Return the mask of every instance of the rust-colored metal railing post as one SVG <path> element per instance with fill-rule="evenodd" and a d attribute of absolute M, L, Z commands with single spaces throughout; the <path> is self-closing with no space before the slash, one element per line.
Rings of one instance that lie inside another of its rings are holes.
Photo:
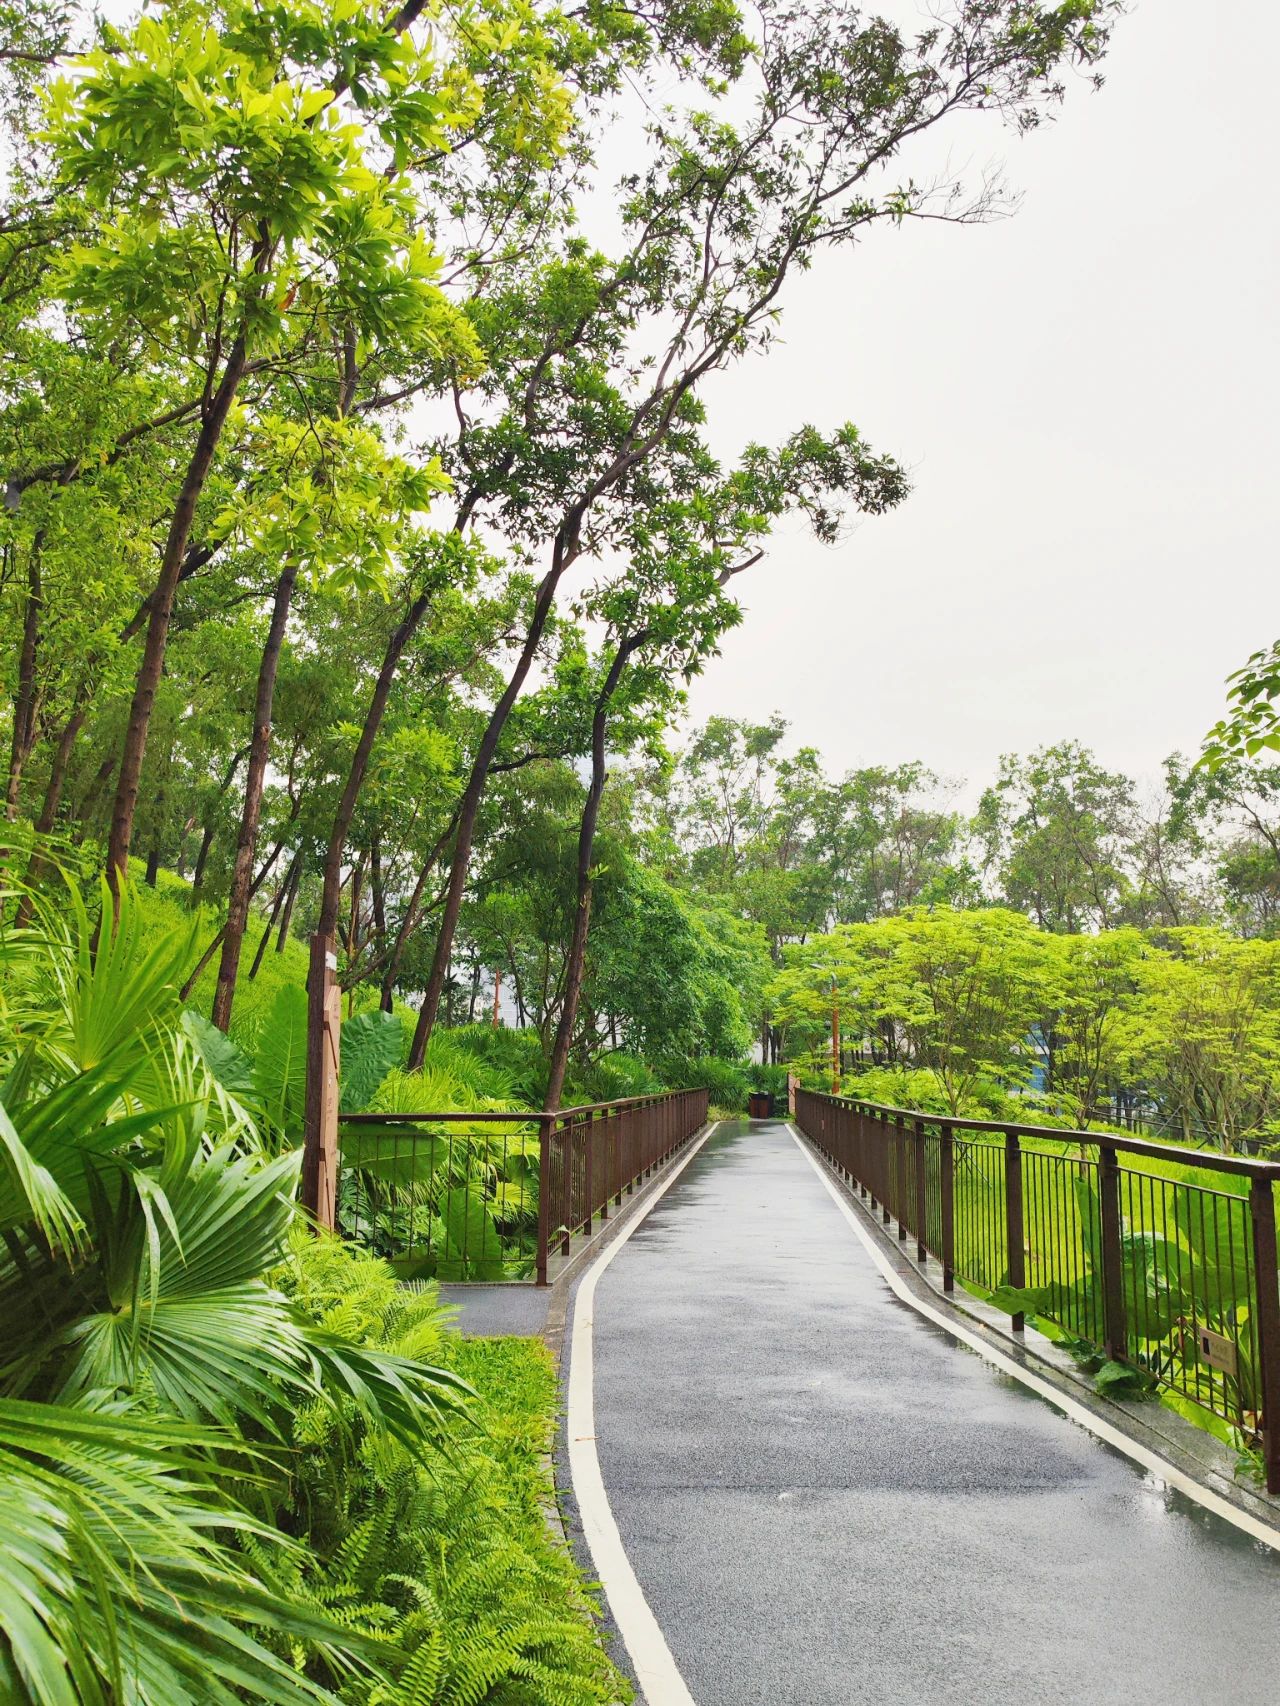
<path fill-rule="evenodd" d="M 336 1192 L 340 1164 L 338 1126 L 341 1008 L 341 994 L 336 977 L 337 962 L 334 937 L 317 934 L 311 938 L 308 986 L 308 1012 L 304 1117 L 304 1143 L 300 1199 L 319 1227 L 332 1230 L 336 1222 Z"/>
<path fill-rule="evenodd" d="M 879 1115 L 878 1148 L 878 1164 L 881 1180 L 880 1200 L 882 1225 L 889 1226 L 892 1216 L 890 1198 L 892 1190 L 891 1175 L 891 1149 L 889 1133 L 890 1117 L 886 1112 Z"/>
<path fill-rule="evenodd" d="M 905 1122 L 900 1114 L 895 1120 L 895 1147 L 896 1173 L 895 1205 L 897 1224 L 897 1237 L 899 1242 L 905 1242 L 907 1235 L 907 1146 Z"/>
<path fill-rule="evenodd" d="M 561 1254 L 567 1256 L 570 1252 L 573 1221 L 573 1190 L 575 1166 L 576 1131 L 577 1122 L 572 1114 L 562 1120 L 560 1138 L 562 1149 L 562 1205 Z"/>
<path fill-rule="evenodd" d="M 949 1123 L 943 1122 L 939 1126 L 940 1138 L 941 1251 L 944 1292 L 953 1292 L 955 1273 L 954 1212 L 954 1150 L 953 1131 Z"/>
<path fill-rule="evenodd" d="M 879 1198 L 878 1154 L 879 1140 L 879 1114 L 873 1111 L 867 1114 L 863 1126 L 863 1139 L 865 1166 L 866 1196 L 869 1207 L 873 1210 L 877 1207 Z"/>
<path fill-rule="evenodd" d="M 539 1116 L 539 1186 L 536 1265 L 536 1282 L 540 1287 L 548 1284 L 548 1250 L 550 1231 L 550 1161 L 551 1127 L 555 1116 L 545 1115 Z"/>
<path fill-rule="evenodd" d="M 1017 1132 L 1009 1129 L 1005 1134 L 1006 1235 L 1008 1282 L 1013 1288 L 1021 1289 L 1025 1284 L 1025 1266 L 1023 1188 L 1021 1144 Z M 1015 1332 L 1023 1332 L 1025 1328 L 1025 1316 L 1019 1312 L 1012 1315 L 1012 1327 Z"/>
<path fill-rule="evenodd" d="M 594 1158 L 593 1153 L 598 1132 L 601 1128 L 601 1122 L 595 1113 L 588 1116 L 585 1126 L 584 1172 L 585 1214 L 584 1229 L 589 1236 L 593 1224 L 594 1210 Z"/>
<path fill-rule="evenodd" d="M 1098 1174 L 1100 1207 L 1104 1348 L 1110 1360 L 1123 1361 L 1126 1356 L 1127 1334 L 1123 1276 L 1123 1246 L 1119 1183 L 1120 1169 L 1117 1153 L 1110 1145 L 1099 1143 Z"/>
<path fill-rule="evenodd" d="M 916 1120 L 914 1124 L 915 1183 L 916 1249 L 917 1260 L 924 1262 L 927 1258 L 927 1144 L 924 1121 Z"/>
<path fill-rule="evenodd" d="M 617 1164 L 615 1206 L 622 1206 L 626 1175 L 627 1146 L 632 1114 L 632 1110 L 627 1106 L 620 1110 L 619 1127 L 616 1138 Z"/>
<path fill-rule="evenodd" d="M 611 1161 L 616 1143 L 617 1127 L 620 1117 L 620 1109 L 610 1109 L 606 1111 L 602 1136 L 603 1153 L 602 1158 L 602 1188 L 600 1194 L 600 1217 L 602 1223 L 608 1220 L 611 1191 L 612 1168 Z"/>
<path fill-rule="evenodd" d="M 1255 1280 L 1257 1291 L 1258 1386 L 1260 1395 L 1260 1424 L 1267 1491 L 1273 1493 L 1280 1492 L 1280 1276 L 1277 1271 L 1277 1239 L 1273 1181 L 1268 1178 L 1255 1178 L 1251 1184 L 1250 1194 Z"/>

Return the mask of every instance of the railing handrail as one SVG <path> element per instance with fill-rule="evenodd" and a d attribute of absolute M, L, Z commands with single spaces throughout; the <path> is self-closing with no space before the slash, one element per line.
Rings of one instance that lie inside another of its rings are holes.
<path fill-rule="evenodd" d="M 393 1172 L 407 1162 L 413 1190 L 420 1145 L 430 1149 L 424 1164 L 428 1177 L 435 1174 L 439 1150 L 445 1150 L 445 1173 L 452 1168 L 455 1143 L 466 1141 L 449 1128 L 433 1137 L 427 1128 L 485 1125 L 524 1128 L 515 1140 L 526 1158 L 537 1135 L 537 1222 L 535 1268 L 537 1284 L 546 1285 L 552 1240 L 567 1258 L 575 1233 L 592 1231 L 597 1215 L 602 1225 L 608 1217 L 611 1198 L 616 1206 L 705 1124 L 711 1091 L 705 1085 L 553 1110 L 478 1110 L 363 1112 L 338 1115 L 338 1128 L 347 1130 L 349 1146 L 358 1151 L 365 1142 L 390 1145 L 391 1155 L 373 1154 L 355 1162 L 357 1179 L 362 1165 L 372 1172 L 389 1162 Z M 502 1160 L 482 1194 L 495 1193 L 508 1157 L 508 1135 L 485 1141 L 502 1145 Z M 514 1212 L 521 1216 L 527 1205 L 527 1167 L 521 1166 Z M 470 1212 L 462 1216 L 461 1263 L 469 1261 Z M 407 1220 L 408 1250 L 417 1236 L 412 1205 Z M 482 1216 L 479 1257 L 484 1260 L 486 1218 Z M 428 1216 L 425 1251 L 431 1257 L 433 1237 Z M 341 1169 L 344 1144 L 335 1141 L 335 1162 Z M 448 1251 L 455 1231 L 446 1225 L 443 1245 Z M 358 1187 L 354 1212 L 358 1224 L 360 1212 Z M 504 1198 L 504 1213 L 512 1208 L 509 1195 Z M 505 1260 L 498 1234 L 498 1261 Z M 390 1239 L 397 1237 L 393 1213 Z"/>
<path fill-rule="evenodd" d="M 1208 1150 L 1080 1128 L 1045 1127 L 1006 1121 L 983 1120 L 875 1103 L 861 1098 L 800 1088 L 797 1093 L 897 1119 L 920 1121 L 954 1130 L 980 1131 L 1061 1142 L 1089 1143 L 1114 1152 L 1135 1154 L 1235 1175 L 1270 1180 L 1280 1179 L 1280 1162 L 1260 1161 L 1249 1157 L 1225 1155 Z"/>
<path fill-rule="evenodd" d="M 1022 1332 L 1027 1310 L 1118 1364 L 1228 1423 L 1261 1448 L 1268 1492 L 1280 1493 L 1280 1292 L 1275 1195 L 1280 1166 L 1114 1134 L 929 1113 L 813 1090 L 796 1091 L 796 1126 L 888 1228 L 896 1217 L 899 1242 L 915 1234 L 917 1261 L 939 1260 L 944 1294 L 961 1282 L 1009 1313 L 1013 1332 Z M 1174 1175 L 1120 1164 L 1130 1154 L 1180 1163 Z M 1245 1175 L 1248 1189 L 1231 1193 L 1208 1182 L 1211 1175 Z M 1003 1142 L 957 1142 L 967 1131 L 1003 1137 Z"/>
<path fill-rule="evenodd" d="M 513 1121 L 544 1122 L 563 1120 L 589 1114 L 649 1105 L 668 1100 L 677 1096 L 703 1093 L 706 1086 L 688 1087 L 609 1101 L 576 1105 L 555 1110 L 503 1110 L 430 1112 L 356 1112 L 339 1114 L 339 1122 L 345 1124 L 384 1124 L 397 1121 L 414 1122 L 453 1122 L 508 1123 Z"/>

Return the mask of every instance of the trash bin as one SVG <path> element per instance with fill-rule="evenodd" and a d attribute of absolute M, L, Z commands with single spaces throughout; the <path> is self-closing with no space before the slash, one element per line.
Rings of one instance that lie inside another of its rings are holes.
<path fill-rule="evenodd" d="M 754 1119 L 771 1117 L 772 1111 L 772 1099 L 769 1093 L 762 1092 L 750 1092 L 748 1099 L 748 1116 Z"/>

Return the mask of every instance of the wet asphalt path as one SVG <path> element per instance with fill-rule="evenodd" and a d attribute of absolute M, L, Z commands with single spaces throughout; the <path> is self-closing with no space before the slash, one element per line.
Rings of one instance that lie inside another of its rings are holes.
<path fill-rule="evenodd" d="M 697 1706 L 938 1705 L 1213 1706 L 1233 1700 L 1280 1701 L 1280 1559 L 1224 1523 L 1155 1484 L 1140 1470 L 895 1299 L 783 1125 L 722 1126 L 601 1277 L 594 1306 L 596 1443 L 608 1496 L 630 1560 Z"/>

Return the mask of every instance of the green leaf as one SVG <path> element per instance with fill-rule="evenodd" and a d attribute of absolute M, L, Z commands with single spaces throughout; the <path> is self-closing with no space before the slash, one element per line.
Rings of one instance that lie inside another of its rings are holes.
<path fill-rule="evenodd" d="M 340 1051 L 340 1112 L 354 1112 L 366 1109 L 389 1072 L 399 1066 L 406 1044 L 403 1023 L 396 1014 L 378 1010 L 355 1014 L 342 1025 Z"/>
<path fill-rule="evenodd" d="M 287 984 L 278 991 L 265 1023 L 257 1037 L 252 1081 L 265 1116 L 276 1130 L 288 1136 L 300 1134 L 305 1104 L 306 1052 L 308 1002 L 305 990 Z"/>
<path fill-rule="evenodd" d="M 503 1274 L 503 1250 L 501 1236 L 489 1212 L 479 1185 L 459 1185 L 446 1192 L 441 1205 L 441 1215 L 447 1230 L 448 1244 L 437 1265 L 437 1276 L 443 1280 L 499 1280 Z"/>
<path fill-rule="evenodd" d="M 253 1064 L 248 1055 L 224 1033 L 203 1016 L 189 1009 L 182 1014 L 182 1026 L 195 1045 L 208 1070 L 228 1092 L 237 1097 L 251 1096 L 255 1089 Z"/>

